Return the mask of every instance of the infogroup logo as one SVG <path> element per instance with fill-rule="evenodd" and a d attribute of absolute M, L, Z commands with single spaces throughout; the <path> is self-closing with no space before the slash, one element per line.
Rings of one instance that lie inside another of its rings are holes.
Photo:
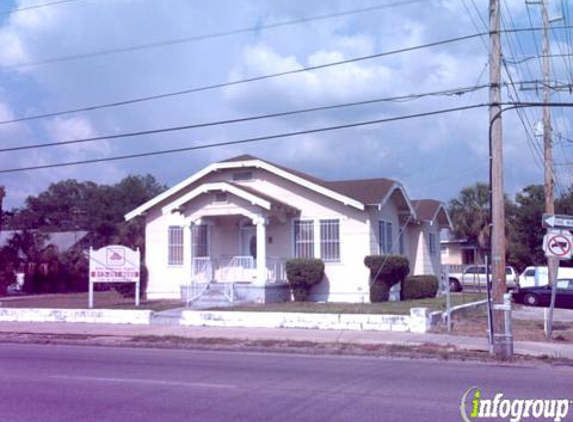
<path fill-rule="evenodd" d="M 504 394 L 500 392 L 494 394 L 493 398 L 484 398 L 482 391 L 479 387 L 471 387 L 466 391 L 462 397 L 460 408 L 463 421 L 468 422 L 473 422 L 484 419 L 507 420 L 511 422 L 519 422 L 523 420 L 552 420 L 555 422 L 561 422 L 568 414 L 571 403 L 570 399 L 512 399 L 504 398 Z"/>

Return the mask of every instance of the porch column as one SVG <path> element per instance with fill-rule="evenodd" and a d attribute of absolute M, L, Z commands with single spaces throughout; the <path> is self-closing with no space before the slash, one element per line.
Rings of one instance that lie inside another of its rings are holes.
<path fill-rule="evenodd" d="M 256 261 L 257 275 L 256 284 L 260 285 L 264 285 L 267 281 L 266 252 L 266 224 L 267 222 L 265 218 L 260 216 L 253 219 L 253 222 L 256 226 L 256 238 L 257 252 Z"/>
<path fill-rule="evenodd" d="M 192 267 L 191 244 L 192 240 L 191 235 L 191 229 L 192 225 L 189 221 L 185 221 L 183 229 L 183 264 L 184 274 L 182 284 L 188 285 L 192 280 Z"/>

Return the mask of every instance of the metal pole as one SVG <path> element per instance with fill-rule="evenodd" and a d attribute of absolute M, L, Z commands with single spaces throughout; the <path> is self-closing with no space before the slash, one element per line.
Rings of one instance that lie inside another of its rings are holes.
<path fill-rule="evenodd" d="M 451 292 L 449 280 L 449 265 L 445 265 L 447 266 L 444 266 L 445 270 L 444 276 L 446 288 L 446 316 L 447 332 L 450 333 L 452 328 L 451 317 Z"/>
<path fill-rule="evenodd" d="M 93 304 L 94 300 L 93 295 L 93 283 L 91 280 L 89 283 L 89 307 L 90 309 L 93 308 Z"/>
<path fill-rule="evenodd" d="M 491 240 L 493 287 L 492 291 L 494 304 L 503 305 L 503 296 L 506 292 L 505 257 L 506 252 L 505 235 L 505 224 L 504 201 L 502 128 L 501 111 L 501 52 L 500 27 L 500 0 L 490 0 L 490 109 L 490 148 L 491 172 L 490 176 L 491 192 L 491 216 L 492 227 Z M 493 353 L 499 357 L 506 358 L 510 356 L 510 349 L 507 343 L 507 338 L 504 333 L 505 328 L 503 311 L 494 307 L 493 316 L 494 338 Z"/>
<path fill-rule="evenodd" d="M 488 329 L 488 342 L 490 346 L 490 350 L 493 346 L 493 322 L 492 307 L 491 284 L 491 276 L 490 272 L 488 255 L 485 256 L 486 274 L 486 281 L 487 303 L 487 307 Z"/>

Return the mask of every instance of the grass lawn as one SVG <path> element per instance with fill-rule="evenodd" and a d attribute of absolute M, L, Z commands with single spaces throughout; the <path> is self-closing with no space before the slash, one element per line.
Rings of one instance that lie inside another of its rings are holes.
<path fill-rule="evenodd" d="M 488 328 L 487 313 L 486 307 L 481 308 L 462 313 L 453 318 L 453 326 L 451 334 L 469 336 L 478 336 L 487 337 Z M 512 323 L 513 334 L 514 340 L 521 341 L 546 341 L 542 321 L 530 320 L 525 320 L 513 318 Z M 553 339 L 557 342 L 573 342 L 573 324 L 564 322 L 554 322 L 553 329 Z M 447 330 L 445 326 L 441 325 L 432 331 L 446 334 Z M 516 308 L 523 305 L 512 305 Z"/>
<path fill-rule="evenodd" d="M 398 302 L 370 303 L 359 304 L 355 303 L 328 303 L 306 302 L 291 302 L 241 305 L 224 308 L 213 308 L 214 310 L 235 311 L 270 312 L 288 312 L 321 313 L 370 314 L 385 314 L 402 315 L 410 313 L 410 308 L 417 307 L 425 307 L 435 310 L 446 310 L 446 297 L 437 298 L 413 300 Z M 464 294 L 452 294 L 452 306 L 472 302 L 486 298 L 483 294 L 475 293 L 466 293 Z"/>
<path fill-rule="evenodd" d="M 52 294 L 36 295 L 32 296 L 4 297 L 0 297 L 0 307 L 9 308 L 54 308 L 77 309 L 84 309 L 88 308 L 88 292 L 82 293 Z M 149 301 L 141 300 L 140 307 L 135 307 L 135 298 L 125 298 L 113 290 L 108 291 L 98 291 L 94 292 L 94 309 L 137 309 L 158 311 L 175 308 L 184 306 L 181 301 L 165 300 Z"/>

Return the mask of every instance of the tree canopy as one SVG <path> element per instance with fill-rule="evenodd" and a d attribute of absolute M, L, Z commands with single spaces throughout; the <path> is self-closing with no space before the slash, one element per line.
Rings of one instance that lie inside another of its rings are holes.
<path fill-rule="evenodd" d="M 545 265 L 546 260 L 542 247 L 543 238 L 545 231 L 542 227 L 542 218 L 545 208 L 545 197 L 543 185 L 529 185 L 516 194 L 514 202 L 506 197 L 505 201 L 507 262 L 519 270 L 532 265 Z M 479 247 L 483 250 L 489 248 L 489 195 L 488 186 L 482 182 L 461 190 L 460 194 L 449 202 L 449 210 L 453 226 L 453 232 L 455 236 Z M 573 188 L 556 200 L 556 213 L 573 214 Z"/>
<path fill-rule="evenodd" d="M 143 247 L 143 225 L 137 221 L 126 223 L 123 218 L 126 213 L 167 189 L 151 175 L 129 175 L 115 185 L 99 185 L 91 181 L 83 182 L 71 179 L 51 184 L 45 192 L 27 198 L 23 207 L 12 211 L 5 220 L 5 228 L 17 230 L 68 231 L 84 230 L 89 232 L 88 236 L 92 246 L 99 247 L 105 244 L 120 242 L 132 247 Z"/>

